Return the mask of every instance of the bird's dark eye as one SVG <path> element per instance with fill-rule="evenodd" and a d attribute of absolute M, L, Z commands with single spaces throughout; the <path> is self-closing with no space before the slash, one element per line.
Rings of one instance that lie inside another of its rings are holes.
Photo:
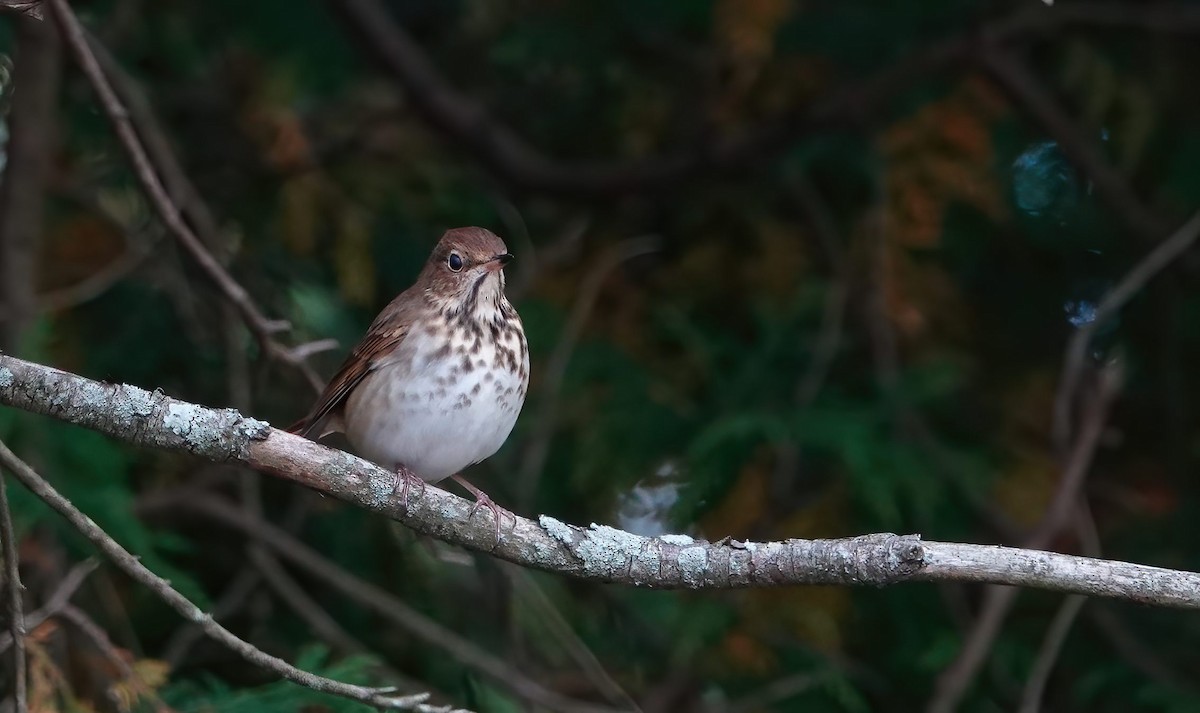
<path fill-rule="evenodd" d="M 447 264 L 452 271 L 457 272 L 463 268 L 463 259 L 458 253 L 451 253 L 448 258 Z"/>

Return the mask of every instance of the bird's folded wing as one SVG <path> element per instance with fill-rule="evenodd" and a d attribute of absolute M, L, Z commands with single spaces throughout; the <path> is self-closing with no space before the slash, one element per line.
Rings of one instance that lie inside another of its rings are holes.
<path fill-rule="evenodd" d="M 354 349 L 325 388 L 312 411 L 304 418 L 289 427 L 290 432 L 309 437 L 316 428 L 331 415 L 338 414 L 352 390 L 359 384 L 366 375 L 387 361 L 394 353 L 409 331 L 408 321 L 384 319 L 382 314 L 371 327 L 366 336 Z"/>

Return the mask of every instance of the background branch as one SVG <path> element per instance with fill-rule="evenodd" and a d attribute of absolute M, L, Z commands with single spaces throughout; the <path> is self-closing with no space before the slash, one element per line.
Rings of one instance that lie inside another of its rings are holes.
<path fill-rule="evenodd" d="M 0 350 L 17 351 L 21 335 L 37 315 L 36 292 L 39 247 L 45 223 L 44 212 L 46 187 L 54 166 L 59 81 L 61 72 L 58 36 L 53 25 L 22 15 L 13 21 L 16 37 L 16 60 L 12 79 L 13 103 L 7 119 L 10 135 L 3 146 L 3 179 L 0 183 Z"/>
<path fill-rule="evenodd" d="M 0 464 L 11 471 L 22 484 L 66 519 L 131 578 L 148 588 L 186 620 L 195 622 L 212 638 L 240 655 L 249 662 L 262 667 L 286 679 L 314 690 L 353 699 L 385 709 L 422 711 L 432 713 L 434 709 L 423 705 L 428 694 L 394 696 L 392 688 L 373 688 L 342 683 L 304 671 L 258 649 L 223 627 L 176 590 L 165 580 L 145 567 L 138 558 L 127 551 L 51 486 L 0 441 Z"/>
<path fill-rule="evenodd" d="M 163 223 L 184 249 L 217 287 L 224 297 L 233 304 L 268 356 L 299 369 L 318 392 L 324 383 L 295 353 L 279 344 L 271 335 L 290 328 L 286 321 L 268 319 L 245 290 L 213 255 L 183 218 L 164 185 L 131 120 L 129 112 L 118 97 L 90 46 L 83 29 L 66 0 L 46 0 L 74 58 L 93 88 L 133 168 L 135 175 Z M 178 189 L 194 199 L 195 193 L 185 191 L 190 184 L 184 183 Z M 157 144 L 161 152 L 167 152 L 165 141 Z"/>
<path fill-rule="evenodd" d="M 552 194 L 596 199 L 655 190 L 677 189 L 681 182 L 742 169 L 819 131 L 863 123 L 880 112 L 886 102 L 917 82 L 976 57 L 980 42 L 995 47 L 1048 34 L 1067 26 L 1120 27 L 1154 32 L 1189 33 L 1200 31 L 1200 10 L 1191 5 L 1159 5 L 1134 9 L 1123 3 L 1074 3 L 1058 8 L 1030 2 L 1024 9 L 965 34 L 933 43 L 858 83 L 838 84 L 836 90 L 808 105 L 791 110 L 731 137 L 704 137 L 703 142 L 671 154 L 619 162 L 565 162 L 546 155 L 493 116 L 485 107 L 451 84 L 431 62 L 414 38 L 399 25 L 379 0 L 330 0 L 326 5 L 353 32 L 359 46 L 393 77 L 431 129 L 442 134 L 496 175 L 519 188 Z M 1136 209 L 1128 216 L 1140 217 Z"/>
<path fill-rule="evenodd" d="M 12 698 L 16 713 L 27 713 L 27 666 L 25 646 L 26 626 L 22 602 L 23 590 L 19 571 L 18 548 L 7 495 L 6 478 L 0 468 L 0 537 L 4 562 L 4 590 L 6 595 L 7 623 L 12 642 L 13 680 Z"/>

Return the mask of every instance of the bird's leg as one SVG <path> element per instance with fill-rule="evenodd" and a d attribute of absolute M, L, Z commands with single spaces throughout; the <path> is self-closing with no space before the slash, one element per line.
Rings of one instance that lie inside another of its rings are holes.
<path fill-rule="evenodd" d="M 394 471 L 395 478 L 393 488 L 393 494 L 399 493 L 402 500 L 406 515 L 409 510 L 409 504 L 408 499 L 411 486 L 414 481 L 419 485 L 422 494 L 424 493 L 425 481 L 411 471 L 408 467 L 403 464 L 397 464 Z"/>
<path fill-rule="evenodd" d="M 495 525 L 496 543 L 499 544 L 501 536 L 501 528 L 502 518 L 506 516 L 512 519 L 514 528 L 516 524 L 516 515 L 498 505 L 486 494 L 464 479 L 461 475 L 455 474 L 452 478 L 475 496 L 476 500 L 470 512 L 469 517 L 473 517 L 477 510 L 481 507 L 487 507 L 493 514 Z"/>

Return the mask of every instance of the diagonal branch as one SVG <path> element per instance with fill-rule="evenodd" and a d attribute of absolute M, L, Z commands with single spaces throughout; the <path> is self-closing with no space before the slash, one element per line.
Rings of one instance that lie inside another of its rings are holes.
<path fill-rule="evenodd" d="M 394 696 L 392 688 L 375 688 L 343 683 L 302 670 L 251 645 L 223 627 L 176 590 L 165 580 L 144 566 L 138 558 L 126 550 L 10 450 L 0 440 L 0 463 L 32 492 L 66 519 L 131 578 L 150 589 L 181 616 L 196 623 L 212 638 L 239 654 L 248 661 L 307 688 L 364 702 L 384 709 L 425 711 L 431 713 L 435 710 L 423 704 L 429 694 Z"/>
<path fill-rule="evenodd" d="M 996 46 L 1049 34 L 1068 26 L 1136 29 L 1157 33 L 1194 33 L 1200 30 L 1200 8 L 1186 4 L 1159 4 L 1145 7 L 1113 2 L 1081 2 L 1050 8 L 1032 2 L 1024 9 L 957 36 L 933 44 L 857 83 L 839 83 L 834 93 L 809 105 L 798 107 L 733 136 L 716 137 L 674 153 L 639 160 L 570 162 L 550 157 L 491 115 L 485 107 L 451 84 L 432 63 L 415 39 L 396 23 L 380 0 L 330 0 L 327 4 L 355 36 L 356 43 L 395 80 L 425 122 L 502 179 L 523 188 L 558 195 L 598 198 L 676 188 L 679 183 L 699 176 L 741 170 L 813 134 L 818 129 L 863 123 L 899 93 L 936 73 L 961 67 L 963 60 L 972 59 L 982 41 Z"/>
<path fill-rule="evenodd" d="M 1097 330 L 1113 317 L 1156 276 L 1193 246 L 1200 236 L 1200 211 L 1197 211 L 1179 228 L 1143 257 L 1099 303 L 1091 320 L 1074 333 L 1065 352 L 1064 363 L 1054 405 L 1053 434 L 1056 444 L 1066 443 L 1073 436 L 1072 413 L 1078 387 L 1083 374 L 1088 351 Z"/>
<path fill-rule="evenodd" d="M 89 559 L 75 565 L 58 584 L 56 588 L 41 606 L 31 611 L 25 618 L 25 627 L 27 631 L 34 630 L 48 619 L 54 616 L 71 602 L 70 600 L 89 574 L 96 568 L 97 564 L 95 560 Z M 4 653 L 13 643 L 13 639 L 9 631 L 0 635 L 0 654 Z"/>
<path fill-rule="evenodd" d="M 1046 547 L 1066 525 L 1073 508 L 1082 495 L 1084 482 L 1100 442 L 1111 404 L 1119 388 L 1120 368 L 1116 364 L 1107 366 L 1102 372 L 1087 417 L 1074 444 L 1053 498 L 1037 526 L 1027 537 L 1024 544 L 1032 548 Z M 950 713 L 955 710 L 984 663 L 1016 599 L 1018 589 L 990 586 L 986 591 L 980 613 L 953 662 L 939 675 L 935 691 L 927 708 L 928 713 Z"/>
<path fill-rule="evenodd" d="M 915 535 L 874 534 L 831 540 L 791 539 L 777 542 L 703 541 L 680 535 L 647 538 L 606 526 L 577 527 L 542 514 L 536 521 L 518 517 L 497 541 L 489 510 L 472 511 L 472 503 L 430 485 L 404 503 L 390 471 L 351 455 L 270 427 L 268 423 L 244 417 L 232 409 L 214 410 L 127 385 L 107 384 L 0 354 L 0 403 L 47 415 L 110 435 L 131 444 L 193 455 L 215 461 L 244 464 L 262 472 L 293 481 L 396 520 L 421 533 L 529 567 L 584 579 L 659 588 L 714 589 L 816 584 L 883 586 L 908 581 L 963 581 L 1024 586 L 1063 592 L 1113 597 L 1166 606 L 1200 608 L 1200 574 L 1136 564 L 1005 547 L 926 541 Z M 186 615 L 193 616 L 196 608 L 184 599 Z"/>
<path fill-rule="evenodd" d="M 71 623 L 105 656 L 120 673 L 122 679 L 131 685 L 137 696 L 147 698 L 156 713 L 178 713 L 167 705 L 156 692 L 124 657 L 119 649 L 112 642 L 104 630 L 82 610 L 72 604 L 66 604 L 57 615 Z"/>
<path fill-rule="evenodd" d="M 269 319 L 258 307 L 247 292 L 212 254 L 188 224 L 169 194 L 132 122 L 129 112 L 116 93 L 89 44 L 79 20 L 73 13 L 67 0 L 46 0 L 72 55 L 98 96 L 100 103 L 132 165 L 134 173 L 160 218 L 174 237 L 238 312 L 267 355 L 299 369 L 318 391 L 323 383 L 297 354 L 278 343 L 273 335 L 290 327 L 285 321 Z"/>
<path fill-rule="evenodd" d="M 15 713 L 27 713 L 27 688 L 26 669 L 27 665 L 25 646 L 26 627 L 22 602 L 23 588 L 19 574 L 19 567 L 15 533 L 8 502 L 5 479 L 0 469 L 0 537 L 5 568 L 4 577 L 4 588 L 7 595 L 8 624 L 13 643 L 13 677 L 14 682 L 13 697 Z"/>
<path fill-rule="evenodd" d="M 1053 137 L 1062 151 L 1087 177 L 1106 206 L 1137 236 L 1146 240 L 1153 240 L 1169 231 L 1170 224 L 1148 207 L 1136 193 L 1125 175 L 1108 161 L 1097 145 L 1060 105 L 1054 96 L 1028 66 L 1011 52 L 996 46 L 986 46 L 980 50 L 978 58 L 984 68 L 999 85 Z"/>
<path fill-rule="evenodd" d="M 46 187 L 53 172 L 59 111 L 58 104 L 61 52 L 57 34 L 52 26 L 30 17 L 17 17 L 14 22 L 16 60 L 12 78 L 13 100 L 7 118 L 10 135 L 4 145 L 6 160 L 0 171 L 4 175 L 0 185 L 0 312 L 0 349 L 17 350 L 23 333 L 36 317 L 35 288 L 40 240 L 45 228 Z"/>
<path fill-rule="evenodd" d="M 234 507 L 212 496 L 187 499 L 176 504 L 187 510 L 191 510 L 225 526 L 241 531 L 257 543 L 310 574 L 314 578 L 384 618 L 400 629 L 440 649 L 525 700 L 542 708 L 563 713 L 615 713 L 613 709 L 571 700 L 548 689 L 538 682 L 526 676 L 501 659 L 454 632 L 429 619 L 399 599 L 369 582 L 363 580 L 316 552 L 281 529 L 245 510 Z"/>

